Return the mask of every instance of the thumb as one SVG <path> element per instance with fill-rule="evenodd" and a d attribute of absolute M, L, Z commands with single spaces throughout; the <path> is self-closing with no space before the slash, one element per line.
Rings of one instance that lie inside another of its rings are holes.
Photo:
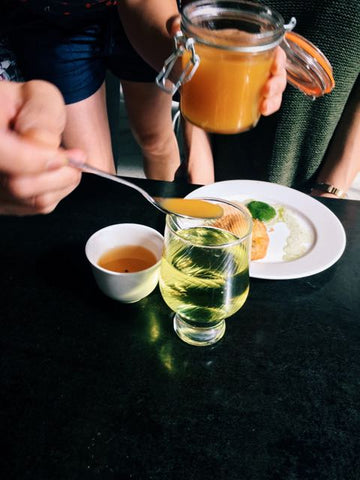
<path fill-rule="evenodd" d="M 5 82 L 1 84 L 0 95 L 1 103 L 5 105 L 0 111 L 0 172 L 6 175 L 17 175 L 23 173 L 35 173 L 59 167 L 67 163 L 65 153 L 59 150 L 58 147 L 65 122 L 65 106 L 61 95 L 57 88 L 47 82 L 39 81 L 32 81 L 23 84 L 19 83 Z"/>
<path fill-rule="evenodd" d="M 38 80 L 34 80 L 22 84 L 21 91 L 22 104 L 13 125 L 14 130 L 19 133 L 40 142 L 44 145 L 55 147 L 59 147 L 61 140 L 61 136 L 65 126 L 66 116 L 65 105 L 60 91 L 53 85 L 47 82 Z"/>

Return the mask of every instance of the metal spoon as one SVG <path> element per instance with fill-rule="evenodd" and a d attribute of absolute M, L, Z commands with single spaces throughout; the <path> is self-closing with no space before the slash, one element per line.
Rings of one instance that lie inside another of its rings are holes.
<path fill-rule="evenodd" d="M 76 160 L 69 158 L 68 161 L 71 166 L 76 168 L 119 183 L 135 189 L 140 193 L 154 206 L 165 214 L 175 214 L 179 216 L 191 218 L 218 218 L 223 215 L 223 210 L 219 205 L 202 200 L 196 199 L 170 198 L 153 197 L 144 190 L 135 184 L 115 175 L 106 172 L 90 165 L 84 162 L 80 162 Z"/>

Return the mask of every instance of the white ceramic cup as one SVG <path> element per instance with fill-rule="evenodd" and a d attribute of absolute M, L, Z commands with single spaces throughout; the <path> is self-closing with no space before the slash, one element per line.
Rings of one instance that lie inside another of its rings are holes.
<path fill-rule="evenodd" d="M 150 294 L 155 288 L 158 282 L 160 265 L 164 240 L 162 235 L 152 228 L 144 225 L 131 223 L 124 223 L 122 224 L 117 224 L 106 227 L 94 233 L 88 240 L 85 247 L 86 256 L 90 264 L 97 284 L 103 293 L 116 300 L 126 303 L 133 303 L 138 301 Z M 153 266 L 141 271 L 129 273 L 120 273 L 104 269 L 98 265 L 100 257 L 107 251 L 114 248 L 128 245 L 145 247 L 155 255 L 157 261 Z"/>

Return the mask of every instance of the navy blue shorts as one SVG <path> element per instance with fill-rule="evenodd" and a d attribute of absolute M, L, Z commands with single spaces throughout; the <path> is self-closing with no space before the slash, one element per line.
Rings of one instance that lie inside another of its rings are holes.
<path fill-rule="evenodd" d="M 21 71 L 26 80 L 35 79 L 42 79 L 51 82 L 57 86 L 63 94 L 66 104 L 74 103 L 87 98 L 97 91 L 104 81 L 107 69 L 120 79 L 137 82 L 154 82 L 157 72 L 148 65 L 136 52 L 127 38 L 122 26 L 116 9 L 106 7 L 103 14 L 98 15 L 96 19 L 70 18 L 53 19 L 42 15 L 16 15 L 16 19 L 9 34 L 11 45 L 17 56 L 17 60 Z"/>

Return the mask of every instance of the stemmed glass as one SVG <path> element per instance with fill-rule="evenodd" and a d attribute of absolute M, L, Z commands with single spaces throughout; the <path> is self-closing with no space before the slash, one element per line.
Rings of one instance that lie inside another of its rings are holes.
<path fill-rule="evenodd" d="M 221 339 L 225 332 L 225 320 L 239 310 L 243 305 L 248 295 L 249 287 L 249 263 L 252 223 L 251 217 L 246 208 L 241 205 L 218 199 L 203 199 L 217 204 L 223 208 L 224 215 L 219 219 L 187 219 L 172 215 L 167 215 L 164 237 L 164 248 L 160 271 L 160 291 L 166 303 L 174 312 L 174 328 L 177 334 L 184 342 L 198 346 L 211 345 Z"/>

